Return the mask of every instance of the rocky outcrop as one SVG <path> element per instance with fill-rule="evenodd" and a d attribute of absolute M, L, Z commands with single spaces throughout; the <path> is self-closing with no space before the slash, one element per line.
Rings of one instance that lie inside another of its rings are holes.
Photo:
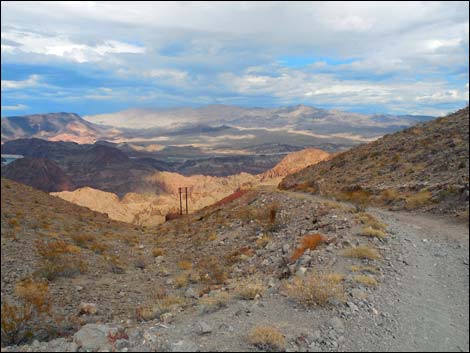
<path fill-rule="evenodd" d="M 318 149 L 312 148 L 308 148 L 297 152 L 290 153 L 285 157 L 273 168 L 261 174 L 261 181 L 275 178 L 284 177 L 290 174 L 295 173 L 299 171 L 307 166 L 315 164 L 330 158 L 330 154 L 324 151 Z"/>
<path fill-rule="evenodd" d="M 3 166 L 1 171 L 2 177 L 8 178 L 22 183 L 43 191 L 50 192 L 66 190 L 73 190 L 75 185 L 71 178 L 54 162 L 47 159 L 26 157 L 18 159 L 7 165 Z"/>

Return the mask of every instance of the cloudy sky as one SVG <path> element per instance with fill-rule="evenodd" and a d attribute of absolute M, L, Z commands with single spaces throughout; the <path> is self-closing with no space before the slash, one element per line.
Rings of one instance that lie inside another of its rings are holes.
<path fill-rule="evenodd" d="M 360 112 L 410 113 L 439 115 L 466 106 L 469 98 L 469 2 L 343 2 L 261 2 L 196 2 L 127 2 L 9 2 L 1 2 L 1 116 L 62 111 L 75 112 L 83 115 L 117 111 L 137 107 L 154 108 L 216 104 L 269 107 L 302 104 Z"/>

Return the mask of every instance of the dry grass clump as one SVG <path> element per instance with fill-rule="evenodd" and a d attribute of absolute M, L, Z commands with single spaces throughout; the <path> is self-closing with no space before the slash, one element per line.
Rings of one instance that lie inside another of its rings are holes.
<path fill-rule="evenodd" d="M 81 249 L 62 240 L 56 240 L 48 242 L 39 239 L 36 243 L 36 249 L 41 258 L 40 268 L 38 274 L 50 280 L 52 280 L 59 276 L 72 276 L 76 274 L 85 272 L 87 268 L 86 264 L 80 257 Z"/>
<path fill-rule="evenodd" d="M 248 340 L 250 344 L 263 351 L 276 352 L 285 351 L 286 347 L 286 341 L 284 336 L 280 333 L 278 329 L 268 326 L 257 326 L 250 331 L 248 335 Z"/>
<path fill-rule="evenodd" d="M 234 264 L 238 262 L 244 258 L 253 256 L 254 252 L 250 247 L 242 247 L 238 249 L 233 251 L 226 255 L 224 257 L 228 264 Z"/>
<path fill-rule="evenodd" d="M 385 238 L 387 235 L 388 234 L 379 229 L 374 229 L 374 228 L 370 226 L 368 227 L 362 228 L 360 232 L 359 231 L 359 235 L 369 237 Z"/>
<path fill-rule="evenodd" d="M 189 275 L 186 273 L 182 273 L 176 277 L 174 281 L 176 287 L 178 288 L 182 288 L 187 286 L 189 282 Z"/>
<path fill-rule="evenodd" d="M 140 307 L 136 309 L 136 319 L 139 321 L 149 321 L 161 317 L 161 315 L 174 311 L 181 306 L 185 302 L 182 298 L 174 296 L 165 295 L 164 297 L 158 298 L 154 304 L 144 307 Z"/>
<path fill-rule="evenodd" d="M 192 269 L 192 265 L 193 266 L 191 262 L 183 260 L 178 263 L 178 268 L 182 270 L 188 270 Z"/>
<path fill-rule="evenodd" d="M 253 300 L 258 297 L 263 295 L 265 291 L 265 287 L 261 281 L 253 281 L 255 282 L 239 284 L 235 290 L 235 294 L 237 298 L 245 300 Z"/>
<path fill-rule="evenodd" d="M 200 307 L 201 312 L 204 313 L 212 313 L 217 311 L 223 308 L 227 307 L 228 302 L 230 301 L 230 297 L 228 293 L 224 292 L 218 292 L 218 293 L 212 296 L 203 297 L 199 299 L 198 303 Z"/>
<path fill-rule="evenodd" d="M 358 189 L 350 191 L 344 191 L 336 193 L 333 195 L 338 199 L 342 201 L 347 201 L 352 203 L 361 209 L 365 208 L 370 203 L 371 193 L 361 188 L 358 188 Z"/>
<path fill-rule="evenodd" d="M 210 256 L 212 257 L 202 259 L 197 265 L 197 270 L 202 281 L 211 284 L 224 284 L 228 277 L 228 275 L 225 267 L 216 256 Z"/>
<path fill-rule="evenodd" d="M 121 274 L 125 272 L 126 265 L 122 259 L 118 256 L 114 254 L 110 254 L 105 256 L 105 259 L 108 263 L 110 267 L 110 270 L 112 273 Z"/>
<path fill-rule="evenodd" d="M 421 191 L 417 193 L 409 196 L 405 199 L 405 208 L 408 210 L 416 209 L 429 203 L 431 199 L 432 195 L 430 191 Z"/>
<path fill-rule="evenodd" d="M 333 300 L 344 300 L 345 296 L 343 285 L 340 283 L 343 278 L 336 276 L 332 276 L 329 274 L 323 274 L 313 273 L 303 278 L 295 278 L 291 283 L 286 285 L 286 289 L 288 296 L 305 306 L 325 305 Z"/>
<path fill-rule="evenodd" d="M 373 216 L 365 212 L 360 212 L 355 215 L 356 220 L 360 222 L 361 224 L 380 230 L 385 230 L 388 226 L 384 223 L 378 220 Z"/>
<path fill-rule="evenodd" d="M 385 189 L 387 190 L 383 190 L 378 197 L 378 200 L 383 204 L 388 204 L 396 200 L 400 197 L 399 193 L 395 190 L 391 189 Z"/>
<path fill-rule="evenodd" d="M 88 244 L 94 242 L 95 238 L 93 235 L 89 234 L 75 234 L 71 236 L 71 237 L 75 244 L 83 248 L 86 248 L 90 245 Z"/>
<path fill-rule="evenodd" d="M 353 277 L 353 279 L 356 283 L 360 283 L 361 284 L 369 287 L 373 287 L 377 286 L 378 282 L 377 281 L 374 277 L 365 275 L 357 275 Z"/>
<path fill-rule="evenodd" d="M 379 269 L 378 268 L 373 266 L 355 265 L 352 265 L 348 268 L 353 272 L 366 272 L 376 274 L 380 273 Z"/>
<path fill-rule="evenodd" d="M 295 261 L 302 256 L 307 249 L 313 250 L 317 248 L 317 246 L 325 242 L 326 240 L 325 236 L 324 236 L 320 234 L 308 234 L 310 235 L 306 235 L 302 238 L 300 246 L 294 250 L 294 252 L 291 257 L 291 261 Z"/>
<path fill-rule="evenodd" d="M 19 227 L 19 223 L 17 219 L 16 218 L 12 218 L 8 220 L 8 225 L 9 223 L 10 227 L 15 228 Z"/>
<path fill-rule="evenodd" d="M 353 247 L 343 250 L 342 255 L 346 257 L 364 259 L 368 259 L 375 260 L 380 259 L 382 258 L 380 254 L 377 249 L 366 246 L 356 246 L 358 247 Z"/>
<path fill-rule="evenodd" d="M 155 257 L 163 256 L 164 253 L 164 249 L 160 248 L 156 248 L 152 249 L 152 255 Z"/>
<path fill-rule="evenodd" d="M 257 247 L 262 248 L 263 248 L 271 241 L 271 237 L 266 234 L 264 234 L 261 238 L 257 239 L 255 243 L 256 243 Z"/>

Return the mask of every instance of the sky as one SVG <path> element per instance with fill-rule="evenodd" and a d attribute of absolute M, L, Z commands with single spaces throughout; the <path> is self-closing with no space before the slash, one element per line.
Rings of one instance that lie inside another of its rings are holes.
<path fill-rule="evenodd" d="M 368 113 L 443 115 L 469 104 L 469 5 L 468 1 L 456 2 L 94 2 L 28 2 L 2 1 L 1 6 L 1 116 L 65 111 L 86 115 L 113 112 L 131 108 L 163 108 L 225 104 L 252 107 L 273 107 L 304 104 L 322 108 Z"/>

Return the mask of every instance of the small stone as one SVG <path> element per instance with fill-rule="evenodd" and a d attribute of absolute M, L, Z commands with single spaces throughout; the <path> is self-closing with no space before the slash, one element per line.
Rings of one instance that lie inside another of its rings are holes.
<path fill-rule="evenodd" d="M 301 268 L 300 266 L 296 273 L 297 276 L 304 276 L 307 270 L 307 268 L 301 266 Z"/>
<path fill-rule="evenodd" d="M 188 341 L 184 341 L 182 340 L 175 343 L 171 344 L 171 352 L 200 352 L 199 347 L 192 342 Z"/>
<path fill-rule="evenodd" d="M 185 292 L 185 294 L 184 294 L 186 298 L 198 298 L 198 296 L 194 291 L 192 288 L 188 288 Z"/>
<path fill-rule="evenodd" d="M 338 331 L 344 331 L 344 325 L 341 319 L 337 317 L 334 317 L 330 319 L 329 322 L 330 327 L 331 327 Z"/>
<path fill-rule="evenodd" d="M 197 332 L 199 335 L 203 335 L 208 334 L 212 332 L 212 328 L 206 323 L 204 322 L 200 322 L 197 326 Z"/>
<path fill-rule="evenodd" d="M 353 311 L 359 311 L 359 308 L 352 302 L 348 301 L 347 304 L 348 307 Z"/>
<path fill-rule="evenodd" d="M 98 310 L 96 304 L 92 303 L 86 303 L 82 302 L 79 307 L 79 315 L 87 314 L 89 315 L 93 315 L 97 314 Z"/>

